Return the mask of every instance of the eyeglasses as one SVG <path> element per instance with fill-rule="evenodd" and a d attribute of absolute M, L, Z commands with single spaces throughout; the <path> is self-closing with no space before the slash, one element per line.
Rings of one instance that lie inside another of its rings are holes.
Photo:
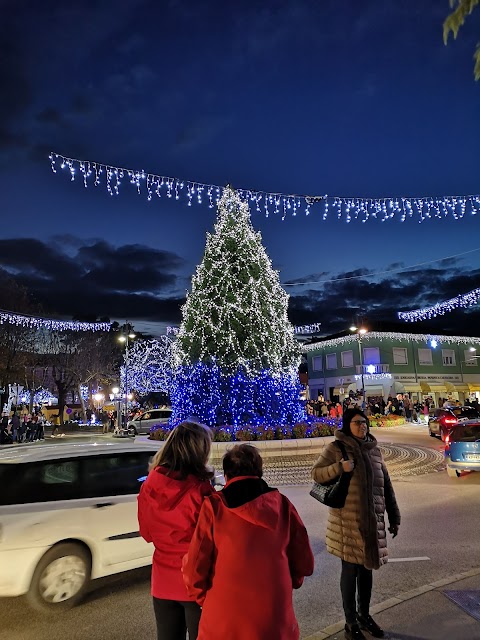
<path fill-rule="evenodd" d="M 352 420 L 351 423 L 356 424 L 360 426 L 361 425 L 367 425 L 367 421 L 363 420 Z"/>

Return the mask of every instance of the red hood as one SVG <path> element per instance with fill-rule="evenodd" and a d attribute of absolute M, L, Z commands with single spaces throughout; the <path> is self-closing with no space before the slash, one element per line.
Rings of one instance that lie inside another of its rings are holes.
<path fill-rule="evenodd" d="M 282 507 L 282 496 L 276 489 L 267 493 L 263 494 L 252 500 L 236 508 L 229 508 L 226 504 L 225 507 L 233 514 L 244 520 L 261 527 L 273 530 L 277 527 Z"/>
<path fill-rule="evenodd" d="M 184 479 L 180 479 L 179 474 L 172 471 L 170 475 L 166 475 L 168 470 L 164 467 L 158 467 L 151 471 L 144 483 L 142 492 L 147 502 L 151 500 L 154 504 L 155 508 L 164 511 L 171 511 L 180 503 L 191 488 L 200 482 L 195 476 L 189 475 Z"/>

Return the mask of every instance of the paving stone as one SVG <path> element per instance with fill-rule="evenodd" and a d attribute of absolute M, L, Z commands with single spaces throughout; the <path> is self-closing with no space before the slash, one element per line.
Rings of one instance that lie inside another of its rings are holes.
<path fill-rule="evenodd" d="M 383 443 L 379 445 L 391 477 L 396 478 L 421 475 L 441 470 L 445 466 L 443 453 L 424 447 L 417 447 L 405 445 L 388 445 Z M 264 478 L 271 486 L 282 486 L 304 484 L 311 484 L 310 474 L 312 466 L 318 458 L 317 454 L 300 453 L 296 456 L 292 449 L 288 450 L 284 448 L 284 455 L 269 456 L 264 458 Z M 221 469 L 221 458 L 214 453 L 212 464 L 217 469 Z M 292 443 L 290 447 L 295 447 Z"/>

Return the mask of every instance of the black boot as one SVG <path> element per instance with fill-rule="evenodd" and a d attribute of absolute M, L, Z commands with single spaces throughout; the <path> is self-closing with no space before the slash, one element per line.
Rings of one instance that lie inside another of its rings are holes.
<path fill-rule="evenodd" d="M 358 613 L 357 619 L 358 619 L 359 626 L 363 629 L 367 630 L 373 637 L 378 638 L 384 638 L 384 631 L 379 626 L 373 619 L 370 615 L 364 617 Z"/>
<path fill-rule="evenodd" d="M 360 629 L 359 624 L 348 625 L 350 624 L 345 624 L 345 640 L 366 640 L 366 638 Z"/>

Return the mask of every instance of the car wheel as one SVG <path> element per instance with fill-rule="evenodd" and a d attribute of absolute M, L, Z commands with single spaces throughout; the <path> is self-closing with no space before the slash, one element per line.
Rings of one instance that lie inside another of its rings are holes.
<path fill-rule="evenodd" d="M 433 432 L 432 431 L 430 425 L 428 425 L 429 435 L 432 437 L 436 437 L 436 434 Z"/>
<path fill-rule="evenodd" d="M 84 596 L 90 580 L 91 570 L 91 558 L 89 552 L 83 547 L 74 543 L 66 543 L 54 546 L 42 557 L 35 570 L 27 597 L 29 604 L 35 609 L 44 613 L 53 613 L 71 608 L 80 602 Z"/>

